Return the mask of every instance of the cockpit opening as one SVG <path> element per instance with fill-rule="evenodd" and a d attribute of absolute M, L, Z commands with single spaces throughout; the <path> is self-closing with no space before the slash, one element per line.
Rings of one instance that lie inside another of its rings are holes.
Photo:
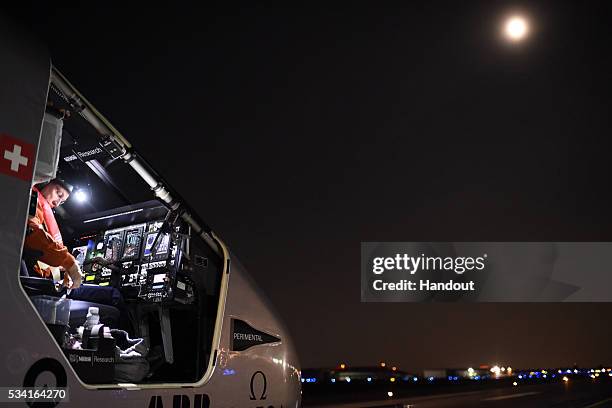
<path fill-rule="evenodd" d="M 82 286 L 71 290 L 65 287 L 68 272 L 64 266 L 44 264 L 46 247 L 27 243 L 33 226 L 30 222 L 22 258 L 21 279 L 22 285 L 77 374 L 86 384 L 136 383 L 140 384 L 195 383 L 201 380 L 213 362 L 215 330 L 220 326 L 218 320 L 221 298 L 221 279 L 228 266 L 224 248 L 209 229 L 160 177 L 132 148 L 128 142 L 113 134 L 114 128 L 76 93 L 68 93 L 68 83 L 54 69 L 37 161 L 35 185 L 30 206 L 30 221 L 45 198 L 39 193 L 50 179 L 59 179 L 71 189 L 65 202 L 59 199 L 50 204 L 53 215 L 43 214 L 40 228 L 50 233 L 45 217 L 55 218 L 60 238 L 54 242 L 67 248 L 82 273 Z M 62 318 L 67 308 L 70 316 Z"/>

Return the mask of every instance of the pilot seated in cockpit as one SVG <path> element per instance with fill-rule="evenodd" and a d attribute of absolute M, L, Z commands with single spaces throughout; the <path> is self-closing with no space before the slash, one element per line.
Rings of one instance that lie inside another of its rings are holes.
<path fill-rule="evenodd" d="M 65 286 L 72 289 L 76 289 L 81 285 L 82 275 L 79 265 L 63 243 L 61 234 L 52 210 L 61 205 L 68 199 L 72 191 L 72 186 L 59 179 L 53 179 L 41 189 L 33 188 L 38 197 L 35 215 L 29 217 L 28 225 L 24 247 L 31 252 L 39 253 L 38 262 L 32 264 L 31 266 L 38 275 L 45 278 L 53 278 L 53 268 L 59 268 L 66 272 L 64 279 Z"/>
<path fill-rule="evenodd" d="M 128 321 L 123 299 L 119 291 L 115 288 L 90 285 L 81 285 L 82 279 L 81 269 L 74 257 L 63 243 L 61 234 L 52 210 L 61 205 L 68 199 L 73 189 L 71 185 L 60 179 L 56 178 L 40 189 L 33 188 L 38 197 L 35 215 L 29 217 L 24 246 L 24 254 L 29 253 L 25 266 L 41 277 L 50 279 L 59 280 L 62 270 L 64 273 L 63 284 L 67 289 L 67 297 L 71 299 L 98 303 L 116 307 L 119 311 L 122 324 Z"/>

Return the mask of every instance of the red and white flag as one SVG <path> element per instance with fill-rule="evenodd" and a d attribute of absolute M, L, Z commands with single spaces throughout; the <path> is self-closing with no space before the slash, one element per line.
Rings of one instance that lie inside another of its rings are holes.
<path fill-rule="evenodd" d="M 0 133 L 0 173 L 18 178 L 28 182 L 32 180 L 35 161 L 35 149 L 34 145 L 23 141 L 4 133 Z"/>

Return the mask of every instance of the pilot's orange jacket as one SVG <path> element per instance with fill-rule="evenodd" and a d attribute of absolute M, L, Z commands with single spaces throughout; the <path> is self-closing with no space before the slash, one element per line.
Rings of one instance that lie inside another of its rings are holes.
<path fill-rule="evenodd" d="M 49 232 L 45 220 L 43 202 L 46 199 L 39 193 L 35 216 L 29 218 L 28 223 L 29 230 L 25 238 L 24 246 L 28 249 L 35 251 L 41 251 L 42 255 L 39 260 L 53 267 L 62 267 L 67 270 L 75 264 L 75 259 L 61 241 L 55 240 Z M 47 268 L 42 270 L 39 266 L 35 266 L 34 270 L 43 277 L 47 278 L 51 278 L 51 270 Z"/>

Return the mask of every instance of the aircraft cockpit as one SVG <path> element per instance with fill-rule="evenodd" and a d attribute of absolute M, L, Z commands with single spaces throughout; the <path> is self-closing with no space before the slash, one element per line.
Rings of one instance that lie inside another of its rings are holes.
<path fill-rule="evenodd" d="M 221 278 L 227 267 L 227 258 L 204 223 L 197 219 L 185 204 L 174 199 L 177 195 L 127 143 L 106 131 L 113 128 L 91 114 L 96 111 L 79 95 L 71 94 L 64 78 L 55 71 L 51 84 L 37 161 L 36 181 L 46 182 L 58 176 L 75 187 L 69 199 L 53 211 L 65 245 L 76 260 L 83 274 L 83 285 L 100 288 L 113 288 L 120 296 L 115 305 L 96 301 L 95 297 L 86 301 L 73 300 L 61 287 L 61 273 L 54 281 L 37 276 L 25 266 L 21 278 L 22 286 L 35 305 L 42 304 L 39 313 L 82 381 L 87 384 L 137 383 L 142 384 L 191 384 L 200 381 L 213 361 L 212 350 L 220 304 Z M 59 307 L 62 302 L 70 303 L 70 318 L 58 325 L 46 320 L 44 308 Z M 94 334 L 87 325 L 95 311 L 99 316 L 98 326 L 106 326 L 107 331 Z M 24 266 L 37 257 L 24 251 Z M 107 338 L 113 340 L 111 348 L 102 347 Z M 136 349 L 140 358 L 131 361 L 129 357 Z M 122 331 L 123 339 L 113 338 L 115 331 Z M 32 195 L 31 206 L 36 207 L 36 196 Z M 138 370 L 130 368 L 129 364 L 138 364 Z M 129 376 L 137 371 L 141 374 Z"/>

